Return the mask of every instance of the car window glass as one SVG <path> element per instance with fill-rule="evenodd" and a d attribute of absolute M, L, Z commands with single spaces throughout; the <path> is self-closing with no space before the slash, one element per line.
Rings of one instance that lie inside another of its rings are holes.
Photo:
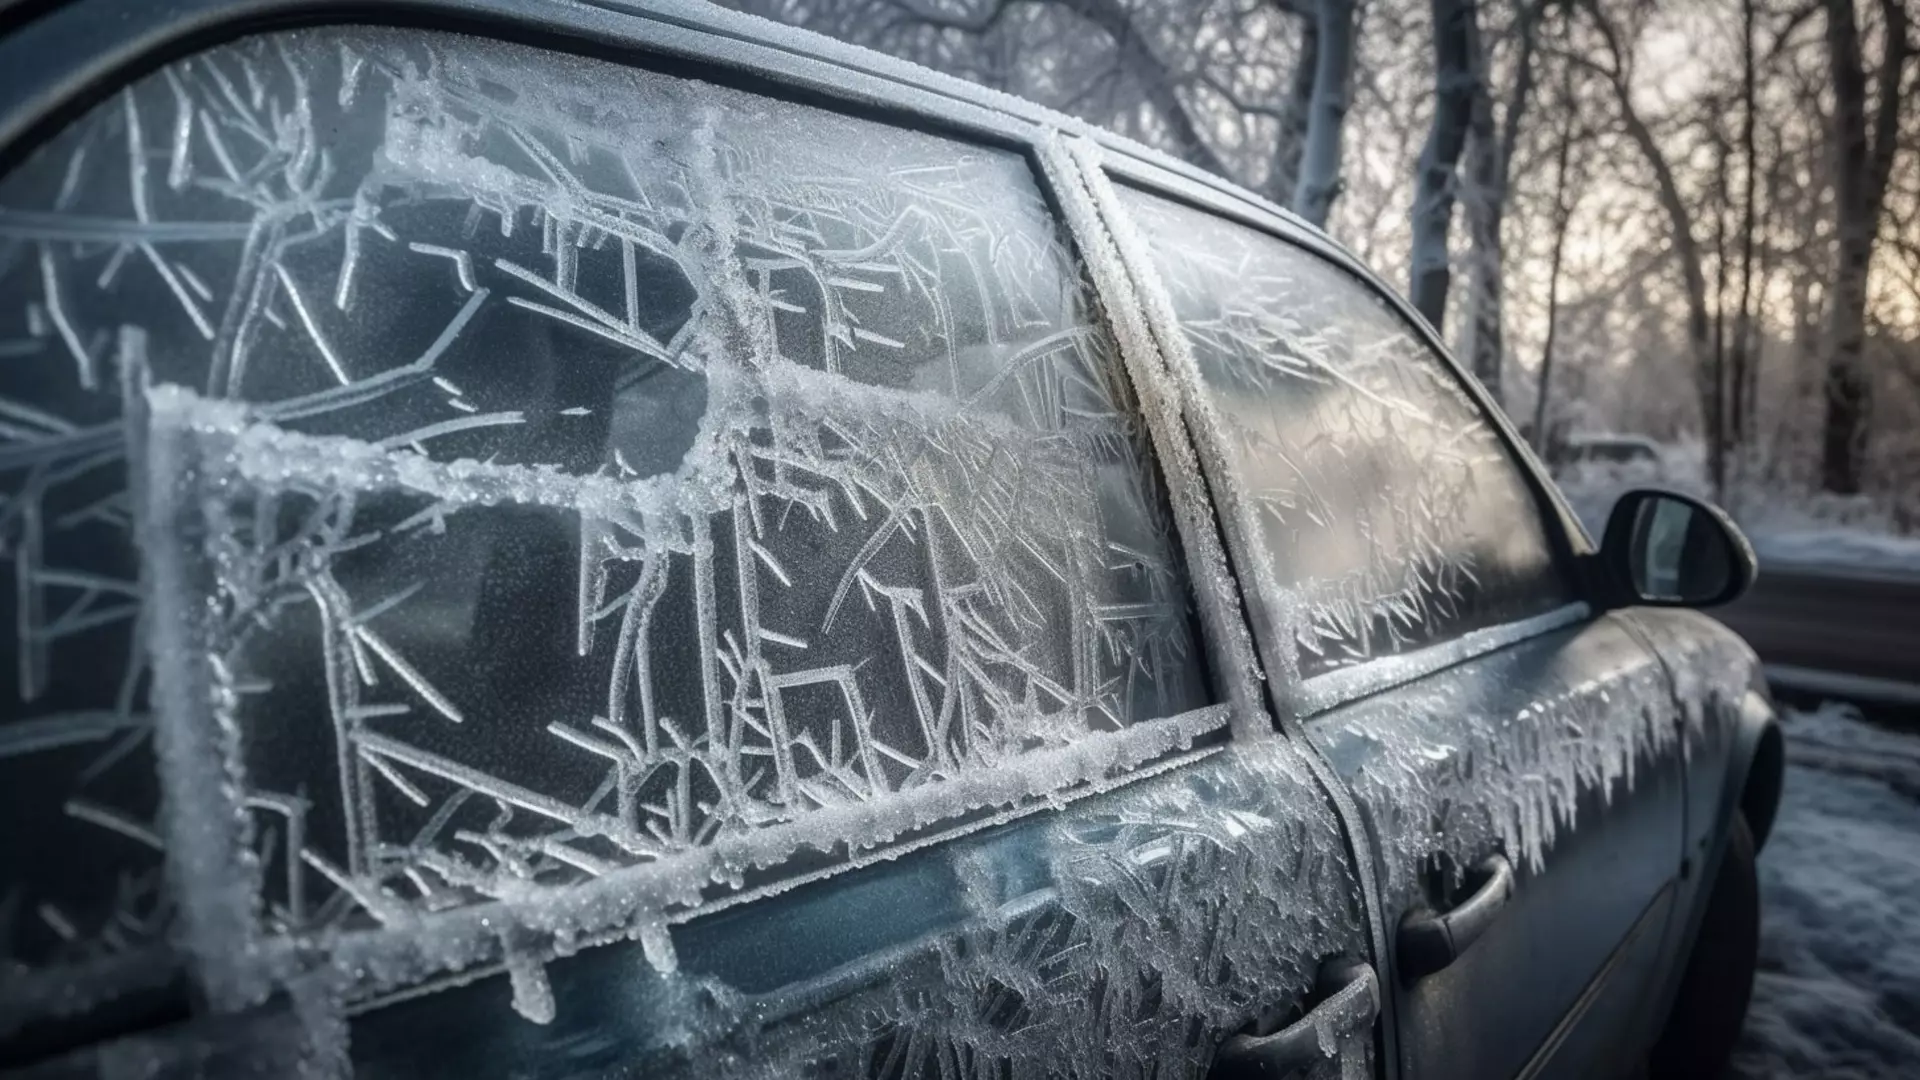
<path fill-rule="evenodd" d="M 1453 374 L 1386 302 L 1345 271 L 1280 239 L 1144 192 L 1122 188 L 1122 202 L 1142 230 L 1223 431 L 1228 453 L 1258 512 L 1266 559 L 1283 596 L 1267 598 L 1291 632 L 1303 677 L 1445 641 L 1469 631 L 1553 609 L 1569 599 L 1531 493 L 1501 440 Z"/>
<path fill-rule="evenodd" d="M 659 914 L 804 848 L 848 852 L 944 817 L 1058 790 L 1175 747 L 1221 719 L 1207 697 L 1164 497 L 1091 295 L 1021 156 L 712 85 L 508 44 L 412 30 L 318 29 L 254 38 L 173 63 L 99 105 L 0 185 L 0 465 L 4 465 L 9 665 L 0 691 L 19 703 L 0 729 L 0 795 L 9 821 L 0 892 L 15 915 L 9 964 L 78 964 L 167 939 L 151 700 L 168 664 L 188 691 L 157 724 L 207 737 L 227 740 L 249 881 L 254 925 L 202 928 L 231 942 L 401 927 L 499 900 L 527 906 L 640 866 L 661 871 L 534 921 L 562 947 L 597 932 L 637 933 L 669 968 Z M 360 973 L 396 982 L 497 957 L 512 933 L 484 918 Z M 130 475 L 152 522 L 137 554 Z M 1122 751 L 1072 752 L 1150 728 Z M 222 796 L 197 789 L 169 795 L 199 807 Z"/>

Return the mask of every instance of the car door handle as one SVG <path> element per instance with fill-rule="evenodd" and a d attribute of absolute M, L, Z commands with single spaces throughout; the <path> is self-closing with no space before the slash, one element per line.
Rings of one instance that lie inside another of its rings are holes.
<path fill-rule="evenodd" d="M 1402 921 L 1397 938 L 1397 969 L 1408 982 L 1440 971 L 1455 961 L 1492 923 L 1514 891 L 1515 879 L 1510 862 L 1503 856 L 1495 855 L 1478 866 L 1478 876 L 1484 877 L 1483 883 L 1469 898 L 1444 914 L 1421 912 L 1410 914 Z"/>
<path fill-rule="evenodd" d="M 1224 1041 L 1214 1061 L 1208 1080 L 1239 1080 L 1243 1078 L 1280 1078 L 1336 1056 L 1342 1037 L 1370 1027 L 1380 1011 L 1379 986 L 1373 966 L 1355 961 L 1323 974 L 1323 980 L 1335 988 L 1300 1020 L 1268 1036 L 1237 1034 Z"/>

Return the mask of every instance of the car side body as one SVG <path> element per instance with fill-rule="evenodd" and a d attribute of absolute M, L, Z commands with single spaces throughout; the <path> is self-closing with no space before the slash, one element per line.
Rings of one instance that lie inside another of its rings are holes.
<path fill-rule="evenodd" d="M 1283 1062 L 1305 1074 L 1434 1077 L 1613 1075 L 1643 1058 L 1668 1018 L 1737 819 L 1762 842 L 1780 796 L 1781 739 L 1754 654 L 1697 612 L 1633 602 L 1513 427 L 1406 303 L 1323 233 L 1216 176 L 1031 104 L 814 36 L 692 2 L 69 0 L 29 5 L 0 43 L 0 320 L 0 480 L 15 580 L 0 775 L 9 822 L 0 880 L 0 1066 L 37 1076 L 182 1075 L 1182 1076 Z"/>

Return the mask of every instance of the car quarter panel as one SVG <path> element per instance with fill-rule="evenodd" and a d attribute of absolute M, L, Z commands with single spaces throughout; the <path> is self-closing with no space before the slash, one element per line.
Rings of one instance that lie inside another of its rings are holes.
<path fill-rule="evenodd" d="M 1778 728 L 1776 709 L 1766 691 L 1761 663 L 1749 645 L 1725 625 L 1700 612 L 1677 608 L 1630 608 L 1618 615 L 1662 661 L 1686 732 L 1686 783 L 1685 871 L 1676 891 L 1676 913 L 1664 950 L 1669 958 L 1668 978 L 1654 990 L 1655 1017 L 1666 1016 L 1705 912 L 1714 873 L 1727 843 L 1734 814 L 1740 812 L 1749 771 L 1769 730 Z"/>
<path fill-rule="evenodd" d="M 1688 856 L 1695 861 L 1707 857 L 1724 838 L 1733 811 L 1738 808 L 1742 782 L 1767 726 L 1777 723 L 1758 657 L 1739 635 L 1709 615 L 1687 609 L 1642 607 L 1623 610 L 1618 616 L 1661 658 L 1688 735 Z"/>

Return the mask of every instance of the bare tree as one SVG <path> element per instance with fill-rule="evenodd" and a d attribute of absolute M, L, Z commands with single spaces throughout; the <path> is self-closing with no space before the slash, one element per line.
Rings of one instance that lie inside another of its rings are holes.
<path fill-rule="evenodd" d="M 1685 307 L 1685 331 L 1703 415 L 1711 414 L 1713 398 L 1711 323 L 1704 252 L 1695 231 L 1694 214 L 1674 168 L 1653 129 L 1641 112 L 1634 97 L 1631 52 L 1620 27 L 1599 0 L 1578 0 L 1600 41 L 1599 60 L 1578 51 L 1570 51 L 1567 58 L 1598 75 L 1611 92 L 1623 131 L 1653 175 L 1656 199 L 1668 221 L 1668 237 L 1673 260 L 1682 278 Z M 1718 438 L 1718 432 L 1709 432 L 1710 442 Z"/>
<path fill-rule="evenodd" d="M 1135 22 L 1134 12 L 1121 0 L 1048 0 L 1053 5 L 1076 16 L 1111 42 L 1114 54 L 1109 78 L 1127 80 L 1129 92 L 1152 111 L 1163 125 L 1173 153 L 1220 176 L 1232 174 L 1197 126 L 1177 91 L 1184 77 L 1170 68 Z M 1020 0 L 990 0 L 969 6 L 955 7 L 927 0 L 895 0 L 887 22 L 896 32 L 918 26 L 955 35 L 978 37 L 996 29 Z"/>
<path fill-rule="evenodd" d="M 1520 0 L 1511 29 L 1514 73 L 1500 117 L 1496 117 L 1484 34 L 1475 33 L 1475 65 L 1483 74 L 1478 82 L 1466 150 L 1468 180 L 1462 195 L 1469 241 L 1467 316 L 1461 340 L 1472 370 L 1497 401 L 1503 399 L 1504 337 L 1504 244 L 1502 234 L 1507 205 L 1512 162 L 1523 119 L 1531 103 L 1540 20 L 1548 0 Z"/>
<path fill-rule="evenodd" d="M 1274 161 L 1270 170 L 1267 191 L 1272 200 L 1285 204 L 1290 203 L 1299 181 L 1312 112 L 1314 90 L 1317 80 L 1320 26 L 1316 12 L 1302 8 L 1300 22 L 1298 57 L 1288 83 L 1288 91 L 1276 140 Z"/>
<path fill-rule="evenodd" d="M 1409 295 L 1414 305 L 1436 328 L 1443 326 L 1451 275 L 1450 229 L 1457 185 L 1456 178 L 1459 157 L 1466 143 L 1476 98 L 1483 96 L 1478 41 L 1476 0 L 1431 0 L 1432 34 L 1435 62 L 1435 102 L 1428 137 L 1419 161 L 1412 219 L 1411 272 Z"/>
<path fill-rule="evenodd" d="M 1730 205 L 1724 197 L 1710 202 L 1712 238 L 1713 303 L 1711 319 L 1711 351 L 1704 375 L 1708 385 L 1705 419 L 1709 480 L 1716 499 L 1725 501 L 1729 444 L 1728 325 L 1727 299 L 1732 262 L 1728 248 L 1730 233 L 1735 226 L 1729 223 Z M 1708 122 L 1700 126 L 1714 162 L 1713 189 L 1724 193 L 1730 189 L 1734 149 L 1718 123 Z M 1725 112 L 1726 103 L 1711 95 L 1703 101 L 1706 117 L 1717 118 Z"/>
<path fill-rule="evenodd" d="M 1901 110 L 1906 94 L 1906 67 L 1916 52 L 1904 0 L 1878 0 L 1882 18 L 1883 55 L 1877 78 L 1877 106 L 1868 117 L 1868 78 L 1853 0 L 1826 0 L 1826 34 L 1834 94 L 1835 204 L 1837 257 L 1828 312 L 1828 357 L 1825 384 L 1825 421 L 1822 445 L 1822 486 L 1840 495 L 1860 492 L 1867 442 L 1871 384 L 1864 366 L 1869 271 L 1897 145 Z"/>
<path fill-rule="evenodd" d="M 716 0 L 809 27 L 1019 95 L 1149 143 L 1261 191 L 1329 231 L 1382 273 L 1406 283 L 1416 307 L 1451 331 L 1464 359 L 1497 398 L 1556 422 L 1631 430 L 1670 440 L 1700 439 L 1731 503 L 1750 490 L 1866 492 L 1867 498 L 1820 502 L 1849 518 L 1885 516 L 1902 487 L 1920 488 L 1919 394 L 1902 375 L 1920 354 L 1920 169 L 1907 167 L 1920 143 L 1916 0 L 1504 0 L 847 0 Z M 1556 168 L 1569 122 L 1577 132 L 1565 170 Z"/>
<path fill-rule="evenodd" d="M 1359 0 L 898 0 L 716 0 L 770 18 L 804 26 L 1031 99 L 1147 141 L 1202 168 L 1265 190 L 1273 199 L 1323 226 L 1342 188 L 1343 134 L 1352 94 Z"/>
<path fill-rule="evenodd" d="M 1306 136 L 1292 207 L 1296 213 L 1317 226 L 1325 225 L 1340 191 L 1341 155 L 1344 126 L 1351 101 L 1357 16 L 1355 0 L 1315 0 L 1315 18 L 1317 25 L 1313 87 Z"/>
<path fill-rule="evenodd" d="M 1758 10 L 1757 0 L 1742 0 L 1741 43 L 1742 150 L 1744 158 L 1740 271 L 1740 291 L 1729 374 L 1730 388 L 1729 441 L 1738 446 L 1747 438 L 1750 419 L 1748 406 L 1757 360 L 1753 321 L 1753 298 L 1756 239 L 1760 224 L 1756 210 L 1760 167 L 1757 133 L 1758 60 L 1755 39 Z"/>
<path fill-rule="evenodd" d="M 1549 410 L 1560 313 L 1559 294 L 1566 237 L 1575 207 L 1575 197 L 1568 192 L 1568 172 L 1573 145 L 1578 136 L 1575 127 L 1576 115 L 1570 66 L 1564 70 L 1561 92 L 1562 121 L 1556 150 L 1552 210 L 1552 242 L 1549 273 L 1547 321 L 1536 395 L 1532 434 L 1535 448 L 1545 454 L 1549 446 Z"/>

